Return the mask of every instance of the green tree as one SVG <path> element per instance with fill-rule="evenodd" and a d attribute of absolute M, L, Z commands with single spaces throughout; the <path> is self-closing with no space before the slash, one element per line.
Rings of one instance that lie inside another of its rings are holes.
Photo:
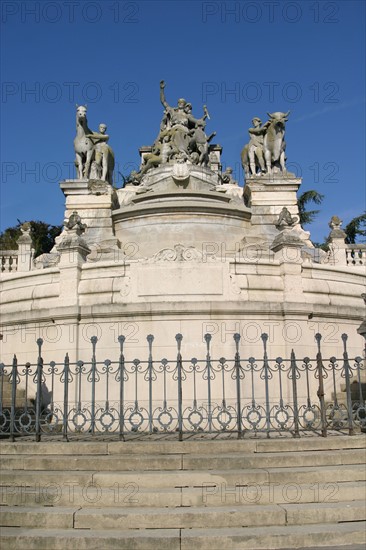
<path fill-rule="evenodd" d="M 346 234 L 346 238 L 345 240 L 347 244 L 353 244 L 360 240 L 361 242 L 365 242 L 366 232 L 366 211 L 363 214 L 352 219 L 347 225 L 344 230 Z"/>
<path fill-rule="evenodd" d="M 39 256 L 40 254 L 50 252 L 50 251 L 54 245 L 54 240 L 62 231 L 62 225 L 57 226 L 48 224 L 47 222 L 39 221 L 30 221 L 31 229 L 31 235 L 35 252 L 35 257 Z M 17 240 L 22 234 L 21 227 L 22 223 L 19 219 L 16 226 L 5 229 L 0 235 L 0 249 L 5 250 L 14 250 L 18 249 Z"/>
<path fill-rule="evenodd" d="M 303 193 L 299 196 L 297 201 L 299 213 L 300 220 L 300 224 L 303 225 L 312 223 L 319 212 L 319 210 L 306 210 L 307 205 L 310 203 L 320 205 L 324 198 L 324 196 L 315 190 L 308 190 Z"/>
<path fill-rule="evenodd" d="M 17 241 L 21 234 L 20 225 L 22 224 L 18 224 L 17 226 L 6 228 L 0 235 L 0 250 L 15 250 L 18 248 Z"/>

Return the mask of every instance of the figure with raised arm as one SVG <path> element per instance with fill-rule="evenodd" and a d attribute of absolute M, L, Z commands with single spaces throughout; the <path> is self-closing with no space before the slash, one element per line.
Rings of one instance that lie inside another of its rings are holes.
<path fill-rule="evenodd" d="M 164 90 L 165 88 L 165 81 L 160 81 L 160 99 L 166 113 L 166 125 L 171 127 L 168 130 L 171 137 L 172 146 L 175 150 L 176 154 L 182 154 L 187 158 L 189 158 L 188 146 L 190 141 L 189 130 L 196 127 L 199 119 L 196 119 L 191 113 L 192 105 L 182 98 L 178 99 L 177 107 L 172 107 L 167 103 Z M 207 116 L 206 112 L 203 117 L 203 121 Z"/>

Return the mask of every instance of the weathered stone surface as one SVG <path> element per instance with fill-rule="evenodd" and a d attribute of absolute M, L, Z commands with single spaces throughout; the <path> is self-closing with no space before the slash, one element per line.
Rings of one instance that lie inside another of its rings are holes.
<path fill-rule="evenodd" d="M 296 451 L 303 451 L 335 449 L 365 449 L 365 438 L 362 434 L 357 436 L 344 438 L 335 437 L 321 438 L 317 437 L 301 438 L 296 441 Z M 290 452 L 294 450 L 294 443 L 292 439 L 286 439 L 279 440 L 265 441 L 258 441 L 256 448 L 257 452 Z"/>
<path fill-rule="evenodd" d="M 7 506 L 0 509 L 1 519 L 1 525 L 7 527 L 18 527 L 27 528 L 37 526 L 38 528 L 53 529 L 72 529 L 74 526 L 74 515 L 78 508 L 61 508 L 43 507 L 39 508 L 33 507 L 15 507 Z"/>
<path fill-rule="evenodd" d="M 268 475 L 267 471 L 258 469 L 234 471 L 236 470 L 227 471 L 223 470 L 219 471 L 211 470 L 204 473 L 193 471 L 176 471 L 144 472 L 140 471 L 132 472 L 117 472 L 113 474 L 105 472 L 96 472 L 92 480 L 102 486 L 107 486 L 115 481 L 121 485 L 131 482 L 135 483 L 140 487 L 149 488 L 158 487 L 169 488 L 190 486 L 194 487 L 206 485 L 214 485 L 224 483 L 231 486 L 236 484 L 263 483 L 268 482 Z"/>
<path fill-rule="evenodd" d="M 322 483 L 327 482 L 332 483 L 336 478 L 338 482 L 347 481 L 366 481 L 366 472 L 364 464 L 358 465 L 359 464 L 350 466 L 346 465 L 341 469 L 337 466 L 307 467 L 290 468 L 285 470 L 277 468 L 268 468 L 269 482 L 272 483 L 284 483 L 288 482 L 301 483 L 306 483 L 310 476 L 314 482 Z"/>
<path fill-rule="evenodd" d="M 180 550 L 180 534 L 179 530 L 157 530 L 145 531 L 137 530 L 106 532 L 108 531 L 68 530 L 49 530 L 33 529 L 29 530 L 9 528 L 2 528 L 2 542 L 5 547 L 10 550 L 48 550 L 51 548 L 55 550 L 102 550 L 148 550 Z"/>
<path fill-rule="evenodd" d="M 22 454 L 31 455 L 74 455 L 78 453 L 93 455 L 100 455 L 107 454 L 108 450 L 108 443 L 100 441 L 96 442 L 88 442 L 84 441 L 76 442 L 72 442 L 72 441 L 65 443 L 61 441 L 57 442 L 51 441 L 36 443 L 35 442 L 23 441 L 11 443 L 5 440 L 1 442 L 1 455 L 18 455 Z"/>
<path fill-rule="evenodd" d="M 366 504 L 364 500 L 359 501 L 339 502 L 330 502 L 318 503 L 317 507 L 312 504 L 285 504 L 282 506 L 286 513 L 286 520 L 288 525 L 296 524 L 297 525 L 321 523 L 332 523 L 352 521 L 366 521 Z"/>
<path fill-rule="evenodd" d="M 87 470 L 110 471 L 129 471 L 142 470 L 146 471 L 153 470 L 176 470 L 180 468 L 181 464 L 181 459 L 180 455 L 174 455 L 170 456 L 162 455 L 144 455 L 137 454 L 133 455 L 127 455 L 120 457 L 114 455 L 113 457 L 103 456 L 94 457 L 90 456 L 53 457 L 41 458 L 43 457 L 24 457 L 24 469 L 31 470 L 62 470 L 67 469 L 75 471 Z M 17 470 L 16 465 L 12 467 Z"/>
<path fill-rule="evenodd" d="M 127 525 L 132 529 L 149 529 L 153 528 L 178 529 L 206 527 L 239 527 L 269 525 L 284 525 L 286 519 L 285 512 L 281 507 L 270 505 L 259 508 L 256 506 L 236 507 L 194 508 L 190 509 L 184 508 L 174 509 L 156 509 L 150 510 L 134 508 L 131 510 L 115 508 L 113 509 L 81 510 L 75 513 L 75 528 L 84 529 L 120 529 Z"/>
<path fill-rule="evenodd" d="M 358 482 L 324 483 L 315 484 L 311 483 L 296 483 L 260 484 L 260 486 L 253 484 L 246 486 L 229 486 L 225 485 L 213 486 L 208 486 L 204 488 L 182 488 L 182 506 L 206 506 L 239 505 L 243 506 L 254 505 L 301 503 L 310 503 L 314 504 L 327 501 L 337 502 L 357 500 L 363 502 L 366 489 L 366 482 Z"/>
<path fill-rule="evenodd" d="M 194 547 L 200 550 L 212 550 L 212 548 L 221 548 L 229 550 L 258 549 L 263 550 L 289 548 L 311 548 L 315 546 L 320 546 L 356 544 L 361 544 L 365 542 L 366 522 L 358 522 L 354 524 L 334 524 L 306 526 L 296 526 L 257 528 L 249 528 L 245 530 L 236 529 L 218 530 L 213 529 L 209 530 L 183 530 L 182 535 L 182 550 L 189 550 Z"/>
<path fill-rule="evenodd" d="M 89 472 L 81 471 L 83 472 L 61 471 L 57 472 L 57 482 L 55 479 L 55 471 L 30 471 L 8 470 L 4 470 L 1 475 L 0 486 L 16 486 L 21 485 L 25 487 L 34 487 L 38 483 L 44 486 L 48 484 L 52 485 L 53 483 L 66 485 L 67 484 L 75 484 L 83 487 L 92 482 L 93 472 Z"/>
<path fill-rule="evenodd" d="M 267 548 L 303 548 L 333 544 L 362 543 L 364 538 L 365 501 L 365 471 L 364 464 L 365 436 L 338 437 L 271 440 L 173 441 L 137 441 L 100 443 L 100 454 L 91 455 L 98 443 L 5 443 L 2 449 L 1 463 L 10 470 L 3 469 L 1 480 L 2 543 L 5 548 L 27 549 L 131 548 L 152 549 L 188 547 L 188 542 L 199 548 Z M 44 450 L 48 447 L 49 454 L 32 456 L 32 450 Z M 160 464 L 163 470 L 147 471 L 149 467 L 156 467 Z M 94 470 L 74 470 L 81 467 L 95 466 Z M 179 464 L 177 470 L 169 470 L 170 466 Z M 220 465 L 220 470 L 209 469 Z"/>

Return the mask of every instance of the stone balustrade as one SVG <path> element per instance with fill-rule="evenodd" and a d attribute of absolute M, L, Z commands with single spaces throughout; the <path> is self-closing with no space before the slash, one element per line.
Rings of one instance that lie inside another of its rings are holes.
<path fill-rule="evenodd" d="M 345 250 L 346 256 L 346 261 L 347 265 L 352 265 L 357 266 L 362 265 L 366 266 L 366 244 L 351 244 L 346 246 Z"/>
<path fill-rule="evenodd" d="M 26 272 L 33 270 L 33 249 L 29 246 L 20 244 L 18 250 L 0 250 L 0 273 Z"/>
<path fill-rule="evenodd" d="M 18 259 L 18 250 L 0 250 L 0 271 L 3 272 L 12 272 L 17 271 Z"/>
<path fill-rule="evenodd" d="M 18 249 L 16 250 L 0 250 L 0 273 L 27 272 L 31 271 L 33 268 L 33 260 L 34 252 L 32 240 L 30 233 L 30 223 L 26 223 L 21 226 L 21 234 L 16 242 Z"/>

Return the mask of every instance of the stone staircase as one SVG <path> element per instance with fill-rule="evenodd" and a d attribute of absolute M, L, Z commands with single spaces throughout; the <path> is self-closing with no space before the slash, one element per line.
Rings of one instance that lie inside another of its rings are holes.
<path fill-rule="evenodd" d="M 366 485 L 365 457 L 366 439 L 364 435 L 349 436 L 335 435 L 325 439 L 318 437 L 234 440 L 229 437 L 213 440 L 193 438 L 179 443 L 171 437 L 150 437 L 124 442 L 111 441 L 33 442 L 25 440 L 13 443 L 1 442 L 1 550 L 44 549 L 152 550 L 281 549 L 308 548 L 365 548 L 365 505 Z"/>

